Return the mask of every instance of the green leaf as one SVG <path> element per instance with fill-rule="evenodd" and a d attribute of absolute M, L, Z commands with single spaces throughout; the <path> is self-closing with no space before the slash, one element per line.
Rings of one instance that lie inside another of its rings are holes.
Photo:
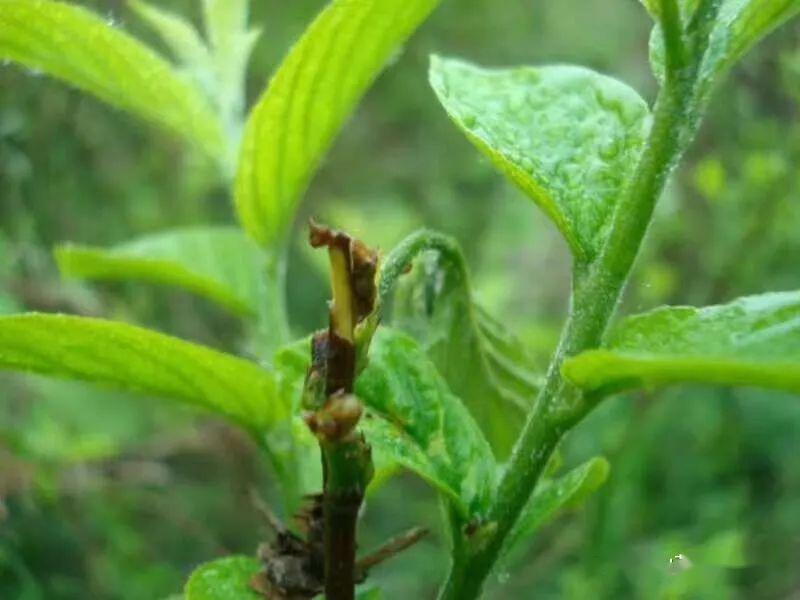
<path fill-rule="evenodd" d="M 204 23 L 211 47 L 213 57 L 210 66 L 215 78 L 216 101 L 222 118 L 229 135 L 237 149 L 242 134 L 245 103 L 245 89 L 247 64 L 261 32 L 257 29 L 248 29 L 249 0 L 203 0 Z M 232 164 L 235 165 L 236 156 L 232 156 Z"/>
<path fill-rule="evenodd" d="M 301 399 L 306 375 L 310 366 L 311 337 L 304 337 L 280 348 L 274 355 L 273 362 L 281 395 L 292 408 L 293 419 L 283 424 L 282 428 L 276 431 L 269 440 L 272 458 L 277 462 L 287 507 L 287 514 L 293 514 L 301 507 L 304 497 L 319 490 L 322 479 L 322 469 L 318 440 L 314 437 L 301 417 L 302 411 Z M 283 439 L 275 439 L 275 435 L 281 435 Z"/>
<path fill-rule="evenodd" d="M 379 462 L 396 462 L 421 476 L 449 498 L 458 512 L 466 518 L 483 515 L 491 503 L 494 491 L 495 463 L 491 450 L 480 429 L 459 399 L 451 393 L 443 379 L 418 345 L 412 338 L 391 329 L 380 328 L 371 346 L 369 364 L 357 381 L 356 392 L 368 408 L 367 415 L 362 421 L 362 427 Z"/>
<path fill-rule="evenodd" d="M 267 258 L 257 245 L 235 227 L 200 227 L 170 231 L 148 236 L 107 249 L 66 244 L 57 248 L 55 254 L 62 274 L 79 278 L 108 281 L 134 280 L 177 286 L 214 301 L 237 314 L 251 316 L 256 315 L 263 295 L 261 289 Z"/>
<path fill-rule="evenodd" d="M 461 61 L 432 57 L 430 83 L 450 117 L 482 153 L 544 210 L 564 235 L 577 258 L 588 259 L 596 254 L 606 237 L 614 205 L 637 164 L 650 124 L 648 107 L 633 89 L 616 80 L 580 67 L 556 66 L 492 70 L 480 68 Z"/>
<path fill-rule="evenodd" d="M 281 347 L 276 353 L 273 362 L 276 371 L 280 392 L 293 407 L 292 413 L 297 415 L 284 432 L 283 439 L 270 443 L 271 455 L 280 463 L 281 481 L 284 487 L 291 487 L 294 497 L 288 498 L 288 504 L 298 508 L 304 496 L 318 491 L 322 475 L 318 442 L 300 416 L 302 411 L 301 399 L 305 378 L 310 365 L 311 337 L 306 337 Z M 377 491 L 381 486 L 398 472 L 398 464 L 385 454 L 373 457 L 375 472 L 367 490 L 368 497 Z M 271 433 L 268 442 L 274 439 L 275 433 Z"/>
<path fill-rule="evenodd" d="M 709 43 L 701 64 L 698 80 L 700 84 L 698 93 L 701 102 L 709 96 L 715 82 L 751 48 L 759 41 L 776 28 L 800 12 L 800 0 L 723 0 L 716 22 L 711 32 Z"/>
<path fill-rule="evenodd" d="M 489 446 L 479 428 L 460 400 L 451 393 L 444 381 L 416 342 L 406 335 L 382 326 L 371 343 L 368 366 L 356 381 L 356 392 L 367 408 L 367 416 L 360 421 L 368 442 L 372 445 L 377 469 L 384 474 L 399 464 L 421 476 L 449 498 L 463 516 L 479 514 L 487 508 L 492 497 L 495 463 Z M 286 346 L 277 353 L 275 361 L 281 387 L 293 400 L 298 411 L 303 381 L 309 365 L 310 339 L 306 338 Z M 304 452 L 297 456 L 304 461 Z"/>
<path fill-rule="evenodd" d="M 515 546 L 531 536 L 544 524 L 556 516 L 558 512 L 564 509 L 577 506 L 604 484 L 608 477 L 610 469 L 608 461 L 602 457 L 595 457 L 564 475 L 556 479 L 545 479 L 539 483 L 506 541 L 506 551 L 512 551 Z"/>
<path fill-rule="evenodd" d="M 737 7 L 736 4 L 742 4 L 741 0 L 734 2 L 729 0 L 721 13 L 721 19 L 734 18 L 734 32 L 732 36 L 729 62 L 735 62 L 764 37 L 781 25 L 800 13 L 800 0 L 751 0 L 744 2 L 744 6 Z"/>
<path fill-rule="evenodd" d="M 185 600 L 264 600 L 263 596 L 255 592 L 250 586 L 250 580 L 262 569 L 262 565 L 257 559 L 245 556 L 231 556 L 207 563 L 197 568 L 191 575 L 184 588 L 184 594 Z"/>
<path fill-rule="evenodd" d="M 247 31 L 249 0 L 203 0 L 203 14 L 205 27 L 211 46 L 220 51 L 234 53 L 234 48 L 228 47 Z"/>
<path fill-rule="evenodd" d="M 579 386 L 588 390 L 614 390 L 689 382 L 771 388 L 800 394 L 800 292 L 781 292 L 741 298 L 729 304 L 698 309 L 690 307 L 665 307 L 626 319 L 616 328 L 602 349 L 585 352 L 565 362 L 564 374 Z"/>
<path fill-rule="evenodd" d="M 461 255 L 456 259 L 430 251 L 419 259 L 413 272 L 402 280 L 396 295 L 392 317 L 393 325 L 410 333 L 420 344 L 454 393 L 462 399 L 483 430 L 497 455 L 502 459 L 508 455 L 528 409 L 537 395 L 540 382 L 533 360 L 519 340 L 473 301 L 468 274 Z"/>
<path fill-rule="evenodd" d="M 677 0 L 680 13 L 684 22 L 688 22 L 697 7 L 699 0 Z M 661 7 L 661 0 L 640 0 L 655 21 L 660 22 L 662 12 Z"/>
<path fill-rule="evenodd" d="M 246 230 L 263 245 L 271 244 L 281 238 L 292 219 L 297 204 L 322 158 L 358 102 L 397 49 L 435 8 L 440 0 L 333 0 L 319 15 L 286 57 L 250 116 L 246 126 L 236 185 L 236 201 L 240 218 Z"/>
<path fill-rule="evenodd" d="M 274 379 L 271 373 L 248 361 L 192 343 L 134 326 L 102 320 L 61 315 L 32 314 L 0 317 L 0 369 L 32 372 L 60 378 L 93 382 L 120 389 L 137 391 L 178 400 L 222 414 L 252 431 L 260 432 L 289 417 L 289 408 L 279 400 Z"/>
<path fill-rule="evenodd" d="M 219 158 L 223 140 L 221 127 L 211 107 L 197 88 L 173 70 L 169 63 L 143 44 L 94 14 L 80 7 L 48 0 L 0 0 L 0 59 L 13 61 L 35 71 L 41 71 L 94 95 L 104 101 L 172 131 L 195 143 L 210 156 Z"/>
<path fill-rule="evenodd" d="M 138 17 L 153 29 L 169 48 L 176 59 L 184 66 L 193 71 L 196 70 L 201 72 L 206 69 L 210 61 L 209 51 L 200 35 L 191 22 L 183 17 L 160 8 L 142 0 L 132 0 L 128 4 Z"/>
<path fill-rule="evenodd" d="M 702 56 L 696 57 L 699 65 L 698 83 L 695 92 L 698 104 L 702 105 L 707 101 L 715 85 L 725 73 L 755 45 L 767 35 L 800 12 L 800 0 L 721 0 L 716 19 L 708 31 L 708 40 L 701 40 Z M 659 80 L 663 80 L 664 68 L 664 49 L 663 38 L 660 28 L 655 28 L 651 37 L 650 48 L 651 64 L 654 72 Z M 699 4 L 699 0 L 681 0 L 679 4 L 684 24 L 688 31 L 692 31 L 692 18 Z M 642 0 L 646 5 L 658 3 Z M 658 20 L 658 11 L 653 16 Z"/>

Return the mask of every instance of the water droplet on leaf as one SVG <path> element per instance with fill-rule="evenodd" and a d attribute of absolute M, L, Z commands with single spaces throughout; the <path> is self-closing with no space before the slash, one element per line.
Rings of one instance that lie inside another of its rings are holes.
<path fill-rule="evenodd" d="M 679 553 L 670 558 L 669 563 L 672 570 L 676 572 L 681 572 L 690 569 L 693 565 L 690 559 L 686 555 Z"/>

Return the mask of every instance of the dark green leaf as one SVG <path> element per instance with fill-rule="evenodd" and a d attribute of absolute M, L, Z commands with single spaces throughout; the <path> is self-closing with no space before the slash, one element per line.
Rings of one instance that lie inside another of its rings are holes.
<path fill-rule="evenodd" d="M 80 7 L 48 0 L 0 0 L 0 59 L 11 60 L 31 69 L 48 73 L 113 105 L 175 132 L 194 142 L 210 156 L 219 158 L 223 147 L 222 129 L 211 107 L 198 89 L 172 69 L 167 62 L 142 43 L 94 14 Z"/>
<path fill-rule="evenodd" d="M 564 374 L 578 385 L 589 390 L 635 388 L 685 382 L 764 387 L 800 393 L 800 292 L 782 292 L 742 298 L 729 304 L 698 309 L 690 307 L 666 307 L 629 318 L 617 327 L 602 349 L 586 352 L 567 361 L 564 366 Z"/>
<path fill-rule="evenodd" d="M 262 566 L 260 562 L 254 558 L 243 556 L 231 556 L 207 563 L 197 568 L 191 575 L 184 589 L 185 600 L 264 600 L 264 597 L 254 591 L 250 586 L 251 579 L 261 570 Z"/>
<path fill-rule="evenodd" d="M 487 70 L 459 61 L 433 57 L 431 65 L 430 79 L 435 92 L 451 118 L 489 159 L 544 210 L 565 236 L 576 256 L 585 260 L 595 255 L 606 237 L 614 205 L 637 164 L 650 125 L 649 108 L 636 92 L 621 82 L 580 67 L 564 66 Z"/>
<path fill-rule="evenodd" d="M 360 99 L 393 54 L 435 7 L 440 0 L 333 0 L 309 27 L 285 59 L 251 114 L 246 127 L 236 187 L 236 200 L 240 218 L 246 230 L 261 243 L 267 245 L 282 237 L 293 216 L 297 203 L 321 159 Z"/>
<path fill-rule="evenodd" d="M 462 399 L 487 436 L 498 456 L 506 457 L 524 421 L 525 414 L 536 396 L 540 382 L 533 361 L 522 344 L 499 323 L 473 302 L 469 279 L 462 257 L 457 261 L 431 251 L 417 261 L 414 272 L 403 279 L 396 295 L 392 319 L 393 325 L 410 333 L 420 344 L 454 393 Z"/>
<path fill-rule="evenodd" d="M 62 315 L 27 314 L 0 318 L 0 369 L 33 372 L 60 378 L 94 382 L 120 389 L 137 391 L 178 400 L 222 414 L 251 430 L 262 431 L 287 418 L 290 408 L 280 401 L 272 374 L 248 361 L 145 329 L 121 323 Z"/>
<path fill-rule="evenodd" d="M 60 246 L 55 253 L 61 271 L 64 275 L 94 280 L 138 280 L 181 287 L 212 300 L 239 314 L 256 315 L 263 295 L 261 288 L 266 272 L 266 257 L 260 249 L 237 228 L 217 227 L 203 227 L 159 233 L 107 249 L 72 245 Z"/>
<path fill-rule="evenodd" d="M 362 421 L 362 427 L 379 461 L 387 462 L 394 461 L 413 471 L 435 486 L 451 500 L 456 510 L 466 517 L 482 515 L 493 498 L 495 465 L 491 450 L 480 429 L 459 399 L 450 392 L 446 383 L 413 339 L 392 329 L 380 328 L 371 346 L 369 365 L 357 381 L 356 392 L 368 408 L 367 416 Z"/>

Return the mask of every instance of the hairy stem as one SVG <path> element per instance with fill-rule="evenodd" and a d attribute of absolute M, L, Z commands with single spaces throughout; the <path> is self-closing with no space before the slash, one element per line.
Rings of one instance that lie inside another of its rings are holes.
<path fill-rule="evenodd" d="M 590 264 L 578 263 L 575 268 L 570 314 L 548 372 L 546 382 L 515 446 L 498 488 L 497 500 L 488 517 L 496 526 L 495 533 L 479 548 L 456 557 L 447 581 L 440 595 L 440 600 L 471 600 L 480 596 L 485 581 L 502 552 L 504 542 L 535 487 L 553 451 L 565 433 L 582 419 L 594 405 L 561 376 L 561 366 L 567 357 L 598 346 L 615 311 L 668 175 L 685 147 L 688 139 L 685 122 L 692 96 L 685 73 L 676 77 L 670 76 L 656 101 L 653 124 L 647 145 L 630 186 L 616 207 L 608 240 L 597 258 Z"/>

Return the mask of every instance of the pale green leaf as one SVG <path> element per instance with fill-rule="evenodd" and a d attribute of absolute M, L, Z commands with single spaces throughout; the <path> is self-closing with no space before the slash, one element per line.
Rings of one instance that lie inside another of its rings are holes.
<path fill-rule="evenodd" d="M 287 515 L 299 509 L 305 496 L 319 491 L 322 474 L 319 445 L 317 440 L 301 417 L 303 409 L 301 403 L 303 389 L 306 375 L 310 366 L 311 346 L 311 337 L 306 337 L 283 346 L 274 354 L 273 362 L 281 395 L 292 408 L 293 420 L 285 423 L 281 431 L 275 432 L 283 438 L 279 440 L 274 437 L 270 440 L 271 454 L 277 462 L 285 497 L 285 503 L 289 508 Z"/>
<path fill-rule="evenodd" d="M 94 95 L 106 102 L 174 132 L 194 142 L 210 156 L 219 158 L 223 142 L 222 129 L 211 107 L 199 89 L 173 70 L 169 63 L 139 41 L 96 15 L 81 7 L 48 0 L 0 0 L 0 59 L 13 61 L 35 71 L 41 71 Z"/>
<path fill-rule="evenodd" d="M 260 287 L 265 276 L 267 258 L 258 246 L 235 227 L 198 227 L 155 234 L 107 249 L 72 245 L 58 246 L 55 254 L 62 274 L 73 277 L 106 281 L 137 280 L 180 287 L 216 302 L 237 314 L 252 316 L 256 315 L 263 295 Z"/>
<path fill-rule="evenodd" d="M 431 85 L 451 118 L 488 158 L 547 213 L 564 235 L 577 257 L 584 259 L 592 258 L 605 240 L 614 206 L 636 166 L 650 125 L 649 109 L 637 93 L 621 82 L 580 67 L 555 66 L 489 70 L 460 61 L 433 57 L 430 74 Z"/>
<path fill-rule="evenodd" d="M 731 18 L 731 25 L 734 30 L 731 38 L 729 64 L 738 60 L 761 39 L 778 27 L 800 13 L 800 0 L 739 0 L 735 2 L 729 0 L 721 15 L 722 20 Z M 742 5 L 737 9 L 736 4 Z"/>
<path fill-rule="evenodd" d="M 780 292 L 742 298 L 729 304 L 703 308 L 679 307 L 665 307 L 626 319 L 613 332 L 602 349 L 585 352 L 565 362 L 564 374 L 579 386 L 588 390 L 612 390 L 690 382 L 737 386 L 754 386 L 800 393 L 800 292 Z"/>
<path fill-rule="evenodd" d="M 800 12 L 800 0 L 723 0 L 716 22 L 712 30 L 707 49 L 700 66 L 698 95 L 701 101 L 707 98 L 714 84 L 724 72 L 736 63 L 750 48 L 776 28 Z"/>
<path fill-rule="evenodd" d="M 135 13 L 158 34 L 180 63 L 191 70 L 201 71 L 207 68 L 210 61 L 209 51 L 194 25 L 182 16 L 170 12 L 142 0 L 131 0 L 128 4 Z"/>
<path fill-rule="evenodd" d="M 603 485 L 608 477 L 610 466 L 604 457 L 595 457 L 564 475 L 555 479 L 544 479 L 536 486 L 535 490 L 506 541 L 505 547 L 507 551 L 513 550 L 514 546 L 529 538 L 543 525 L 553 518 L 564 508 L 574 508 Z"/>
<path fill-rule="evenodd" d="M 443 379 L 418 345 L 412 338 L 391 329 L 381 328 L 371 346 L 368 366 L 357 381 L 356 392 L 368 408 L 367 416 L 362 421 L 362 427 L 378 461 L 394 461 L 416 473 L 436 487 L 450 499 L 457 511 L 465 517 L 482 516 L 488 508 L 493 498 L 495 465 L 492 452 L 479 427 L 459 399 L 451 393 Z"/>
<path fill-rule="evenodd" d="M 695 57 L 699 65 L 698 82 L 695 92 L 697 100 L 701 105 L 707 101 L 715 85 L 724 73 L 729 69 L 763 38 L 796 15 L 800 13 L 800 0 L 720 0 L 716 19 L 708 30 L 708 40 L 701 40 L 702 56 Z M 661 31 L 656 27 L 651 38 L 651 65 L 658 79 L 663 79 L 664 67 L 664 46 Z M 683 0 L 679 3 L 684 24 L 688 31 L 693 32 L 691 21 L 699 0 Z"/>
<path fill-rule="evenodd" d="M 249 117 L 245 131 L 236 184 L 236 202 L 240 218 L 246 230 L 263 244 L 271 244 L 281 237 L 290 223 L 301 196 L 325 153 L 362 96 L 399 47 L 438 4 L 440 0 L 332 0 L 309 27 L 285 59 Z"/>
<path fill-rule="evenodd" d="M 203 10 L 204 24 L 211 45 L 216 49 L 222 50 L 239 36 L 246 31 L 248 18 L 249 0 L 203 0 Z"/>
<path fill-rule="evenodd" d="M 204 22 L 213 55 L 211 67 L 214 75 L 216 102 L 229 136 L 238 148 L 242 132 L 244 118 L 246 73 L 248 61 L 260 34 L 258 29 L 248 30 L 248 0 L 203 0 Z M 235 154 L 230 161 L 235 164 Z"/>
<path fill-rule="evenodd" d="M 31 372 L 60 378 L 93 382 L 115 388 L 140 392 L 178 400 L 222 414 L 251 430 L 262 431 L 289 417 L 289 408 L 279 400 L 273 375 L 251 362 L 201 346 L 135 326 L 103 320 L 60 315 L 26 314 L 0 317 L 0 369 Z"/>
<path fill-rule="evenodd" d="M 184 600 L 264 600 L 263 596 L 255 592 L 250 585 L 251 579 L 262 570 L 262 565 L 257 559 L 246 556 L 230 556 L 201 565 L 191 575 L 184 588 Z"/>
<path fill-rule="evenodd" d="M 393 325 L 411 334 L 420 344 L 454 393 L 462 399 L 486 435 L 497 455 L 502 459 L 507 456 L 541 383 L 533 360 L 520 342 L 497 321 L 473 301 L 468 275 L 462 257 L 458 263 L 439 253 L 429 252 L 418 259 L 413 272 L 402 279 L 396 295 L 392 317 Z"/>

